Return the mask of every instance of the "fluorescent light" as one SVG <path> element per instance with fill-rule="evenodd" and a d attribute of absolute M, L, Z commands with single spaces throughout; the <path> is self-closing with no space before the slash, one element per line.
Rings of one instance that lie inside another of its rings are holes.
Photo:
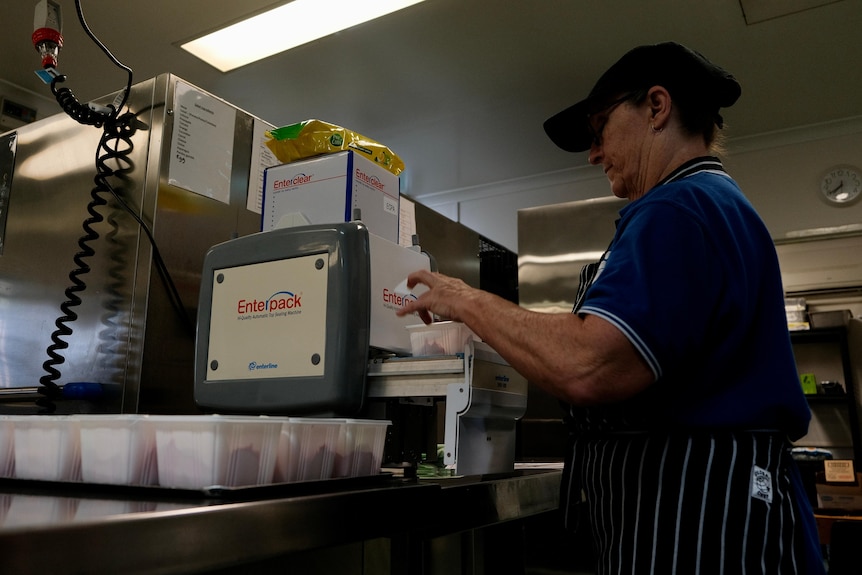
<path fill-rule="evenodd" d="M 231 70 L 413 5 L 425 0 L 294 0 L 289 3 L 260 14 L 181 45 L 182 48 L 223 72 Z"/>

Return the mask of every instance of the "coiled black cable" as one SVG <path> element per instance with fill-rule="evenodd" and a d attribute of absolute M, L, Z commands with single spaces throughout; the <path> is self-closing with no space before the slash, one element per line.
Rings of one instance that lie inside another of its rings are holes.
<path fill-rule="evenodd" d="M 66 300 L 60 306 L 62 315 L 55 321 L 55 330 L 51 336 L 52 344 L 45 350 L 49 358 L 42 364 L 46 374 L 40 378 L 39 397 L 36 403 L 42 408 L 42 412 L 53 413 L 56 409 L 55 400 L 62 396 L 62 391 L 57 382 L 62 375 L 56 367 L 66 362 L 60 352 L 69 347 L 64 338 L 74 333 L 68 324 L 74 322 L 78 316 L 74 309 L 83 302 L 78 294 L 87 289 L 82 277 L 91 270 L 86 260 L 96 254 L 90 243 L 100 238 L 93 226 L 105 220 L 98 209 L 108 204 L 103 194 L 110 193 L 118 204 L 136 220 L 148 237 L 153 249 L 153 259 L 158 272 L 167 286 L 170 298 L 190 332 L 194 334 L 194 327 L 180 299 L 179 294 L 161 257 L 151 231 L 141 218 L 114 189 L 107 179 L 130 169 L 129 157 L 133 147 L 132 139 L 137 121 L 134 115 L 130 113 L 120 116 L 130 94 L 133 77 L 132 70 L 120 62 L 91 31 L 85 20 L 80 0 L 76 0 L 75 5 L 79 21 L 87 34 L 113 63 L 127 72 L 127 83 L 125 89 L 112 105 L 105 107 L 81 104 L 69 88 L 56 86 L 66 81 L 66 75 L 56 75 L 51 84 L 51 90 L 64 112 L 81 124 L 104 128 L 96 154 L 96 167 L 95 186 L 91 192 L 91 200 L 87 207 L 88 217 L 82 224 L 85 233 L 78 241 L 79 250 L 72 259 L 77 267 L 69 275 L 71 284 L 65 291 Z M 113 169 L 108 163 L 112 163 L 118 167 Z"/>
<path fill-rule="evenodd" d="M 80 103 L 70 88 L 66 87 L 57 88 L 57 84 L 63 82 L 67 79 L 65 75 L 57 75 L 51 82 L 51 90 L 62 110 L 69 116 L 81 124 L 102 127 L 106 121 L 110 119 L 113 111 L 113 107 L 108 108 L 112 113 L 97 110 L 87 105 Z"/>
<path fill-rule="evenodd" d="M 127 74 L 127 85 L 121 96 L 121 100 L 115 103 L 113 107 L 112 117 L 116 119 L 126 104 L 131 88 L 133 77 L 133 71 L 117 59 L 105 45 L 97 38 L 88 25 L 84 16 L 80 0 L 75 0 L 76 12 L 80 23 L 83 29 L 88 36 L 105 55 L 118 67 L 124 70 Z"/>
<path fill-rule="evenodd" d="M 180 317 L 188 333 L 193 336 L 195 331 L 194 324 L 182 302 L 179 292 L 160 253 L 151 229 L 136 211 L 117 192 L 110 183 L 108 178 L 121 176 L 132 168 L 129 157 L 133 149 L 133 137 L 136 130 L 137 119 L 134 114 L 127 113 L 117 119 L 107 118 L 98 147 L 96 161 L 97 174 L 94 179 L 96 185 L 91 191 L 91 200 L 87 207 L 88 217 L 82 224 L 85 233 L 78 241 L 79 251 L 72 257 L 76 267 L 69 275 L 71 285 L 65 289 L 66 300 L 60 306 L 62 314 L 55 322 L 55 330 L 51 335 L 52 344 L 45 350 L 49 358 L 42 365 L 47 374 L 41 377 L 38 392 L 42 395 L 36 403 L 47 412 L 53 412 L 57 408 L 53 401 L 61 397 L 62 392 L 56 381 L 62 376 L 57 367 L 66 361 L 59 352 L 69 347 L 64 338 L 74 333 L 68 324 L 74 322 L 78 317 L 74 309 L 83 302 L 78 294 L 87 289 L 82 277 L 91 270 L 86 260 L 96 254 L 90 243 L 100 238 L 93 226 L 104 221 L 104 217 L 96 210 L 108 204 L 103 194 L 110 194 L 117 204 L 137 222 L 149 240 L 153 251 L 153 265 L 166 287 L 172 305 Z"/>
<path fill-rule="evenodd" d="M 58 351 L 68 348 L 68 343 L 61 338 L 72 335 L 72 330 L 67 324 L 75 321 L 79 315 L 73 310 L 83 302 L 77 294 L 86 290 L 86 285 L 80 277 L 90 272 L 90 267 L 85 260 L 96 253 L 89 243 L 98 239 L 99 235 L 92 226 L 103 221 L 103 217 L 96 209 L 108 203 L 101 195 L 106 190 L 98 185 L 91 192 L 91 200 L 87 207 L 88 216 L 82 224 L 85 233 L 78 241 L 79 250 L 72 259 L 77 267 L 69 273 L 70 286 L 65 289 L 66 300 L 60 306 L 62 314 L 55 322 L 56 329 L 51 336 L 52 344 L 45 350 L 49 357 L 43 364 L 43 369 L 48 373 L 40 378 L 41 387 L 37 391 L 44 396 L 37 401 L 37 405 L 49 412 L 55 411 L 53 400 L 61 397 L 61 391 L 56 382 L 62 374 L 55 368 L 66 360 Z"/>
<path fill-rule="evenodd" d="M 63 111 L 81 124 L 101 127 L 110 119 L 116 119 L 124 107 L 128 99 L 133 79 L 133 71 L 117 59 L 111 52 L 95 35 L 89 27 L 84 16 L 80 0 L 76 0 L 75 3 L 77 16 L 84 31 L 91 39 L 116 66 L 124 70 L 127 75 L 126 87 L 113 104 L 100 109 L 94 106 L 80 103 L 72 91 L 67 87 L 58 88 L 56 84 L 66 82 L 66 75 L 57 75 L 51 82 L 51 91 Z"/>
<path fill-rule="evenodd" d="M 59 352 L 69 347 L 64 338 L 74 333 L 68 324 L 77 320 L 78 316 L 74 309 L 82 303 L 79 293 L 85 291 L 86 285 L 82 277 L 92 270 L 86 260 L 96 254 L 90 244 L 100 236 L 93 226 L 105 220 L 97 209 L 108 204 L 102 194 L 113 192 L 104 179 L 114 174 L 114 170 L 108 166 L 107 159 L 121 160 L 130 154 L 132 146 L 130 137 L 123 139 L 128 145 L 122 150 L 108 146 L 113 141 L 117 145 L 117 132 L 122 133 L 123 128 L 117 126 L 118 122 L 106 117 L 107 122 L 98 146 L 96 163 L 98 174 L 95 179 L 96 185 L 90 192 L 91 200 L 87 207 L 88 217 L 81 223 L 85 234 L 78 239 L 79 250 L 72 259 L 76 267 L 69 274 L 70 286 L 65 289 L 66 300 L 60 306 L 62 315 L 55 320 L 55 330 L 51 336 L 52 344 L 45 350 L 49 358 L 42 364 L 46 374 L 40 378 L 41 387 L 37 390 L 42 396 L 36 403 L 47 412 L 54 412 L 56 407 L 53 401 L 61 397 L 61 390 L 56 381 L 62 376 L 57 367 L 66 361 Z"/>

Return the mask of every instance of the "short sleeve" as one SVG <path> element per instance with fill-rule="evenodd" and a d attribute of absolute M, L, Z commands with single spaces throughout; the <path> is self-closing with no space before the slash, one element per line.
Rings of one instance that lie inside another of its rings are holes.
<path fill-rule="evenodd" d="M 718 310 L 723 283 L 718 254 L 703 222 L 684 207 L 670 202 L 655 202 L 639 210 L 629 218 L 623 219 L 602 268 L 588 291 L 580 312 L 599 316 L 614 324 L 635 346 L 653 370 L 656 379 L 663 377 L 667 365 L 679 369 L 702 356 L 711 321 Z"/>

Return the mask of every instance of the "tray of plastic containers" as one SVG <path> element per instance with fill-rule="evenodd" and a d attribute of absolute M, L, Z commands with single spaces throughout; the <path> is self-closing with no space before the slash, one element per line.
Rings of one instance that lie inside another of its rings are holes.
<path fill-rule="evenodd" d="M 274 477 L 275 483 L 319 480 L 331 477 L 335 450 L 335 443 L 344 420 L 309 418 L 290 418 L 283 425 L 279 442 Z"/>
<path fill-rule="evenodd" d="M 234 489 L 336 479 L 379 476 L 388 421 L 352 419 L 199 415 L 80 415 L 58 416 L 33 415 L 29 416 L 0 416 L 0 478 L 192 490 L 212 495 L 225 494 Z"/>
<path fill-rule="evenodd" d="M 223 486 L 232 487 L 268 484 L 272 482 L 278 444 L 284 422 L 281 418 L 216 416 L 151 416 L 148 420 L 154 428 L 156 437 L 159 486 L 194 489 L 210 486 Z"/>
<path fill-rule="evenodd" d="M 332 477 L 359 477 L 372 475 L 378 473 L 381 467 L 383 450 L 389 421 L 347 419 L 342 424 L 336 441 L 332 473 Z"/>
<path fill-rule="evenodd" d="M 78 420 L 81 448 L 81 474 L 83 482 L 128 485 L 156 485 L 158 481 L 158 473 L 155 431 L 147 416 L 127 415 L 90 415 L 86 416 L 69 416 Z"/>
<path fill-rule="evenodd" d="M 315 481 L 336 478 L 369 476 L 377 474 L 380 470 L 387 428 L 392 422 L 377 420 L 298 418 L 289 418 L 282 429 L 274 478 L 275 482 Z"/>
<path fill-rule="evenodd" d="M 452 355 L 463 353 L 466 343 L 475 336 L 467 326 L 460 322 L 448 321 L 443 321 L 426 324 L 409 325 L 405 327 L 410 335 L 412 356 Z"/>
<path fill-rule="evenodd" d="M 14 416 L 7 419 L 13 426 L 15 469 L 14 478 L 53 481 L 80 481 L 80 438 L 78 420 L 63 416 Z"/>

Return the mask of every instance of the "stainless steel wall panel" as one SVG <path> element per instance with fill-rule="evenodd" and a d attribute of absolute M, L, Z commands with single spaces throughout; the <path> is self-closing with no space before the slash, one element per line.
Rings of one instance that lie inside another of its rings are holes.
<path fill-rule="evenodd" d="M 19 130 L 14 181 L 10 195 L 5 251 L 0 260 L 0 269 L 5 287 L 0 305 L 1 342 L 3 370 L 0 376 L 0 388 L 36 386 L 45 372 L 42 368 L 56 318 L 61 315 L 59 305 L 65 300 L 64 289 L 71 284 L 67 274 L 76 267 L 72 259 L 80 249 L 78 241 L 84 234 L 81 223 L 88 215 L 87 208 L 94 185 L 94 160 L 100 132 L 92 128 L 85 130 L 66 116 L 55 116 Z M 111 343 L 122 337 L 113 327 L 129 317 L 129 271 L 125 265 L 116 266 L 127 259 L 134 248 L 136 232 L 129 230 L 132 219 L 109 204 L 100 210 L 106 220 L 92 226 L 103 239 L 97 242 L 95 255 L 85 260 L 92 270 L 83 280 L 93 286 L 85 291 L 81 306 L 75 309 L 79 320 L 69 324 L 78 337 L 69 337 L 63 366 L 64 378 L 69 381 L 98 381 L 110 384 L 121 384 L 123 364 L 111 356 L 117 351 Z M 137 138 L 139 147 L 146 148 L 146 134 Z"/>
<path fill-rule="evenodd" d="M 577 293 L 579 273 L 582 266 L 598 260 L 609 244 L 615 231 L 614 223 L 625 201 L 614 197 L 607 197 L 518 210 L 518 279 L 520 304 L 529 309 L 546 312 L 570 312 Z"/>
<path fill-rule="evenodd" d="M 138 224 L 106 193 L 102 193 L 108 204 L 97 209 L 105 220 L 92 226 L 100 236 L 91 244 L 96 254 L 86 260 L 92 270 L 81 278 L 87 283 L 75 321 L 68 324 L 73 333 L 63 338 L 69 346 L 58 353 L 66 359 L 58 368 L 63 377 L 57 382 L 90 381 L 106 384 L 110 396 L 94 404 L 58 403 L 58 411 L 157 412 L 194 412 L 193 393 L 194 334 L 180 318 L 155 267 L 150 243 Z M 61 114 L 18 129 L 13 183 L 9 196 L 4 252 L 0 257 L 0 390 L 33 390 L 45 372 L 43 366 L 63 301 L 78 244 L 94 185 L 96 151 L 102 130 L 80 124 Z M 166 74 L 134 85 L 127 106 L 136 118 L 127 162 L 110 166 L 123 172 L 110 180 L 117 192 L 150 227 L 191 320 L 195 317 L 203 256 L 211 245 L 259 230 L 259 215 L 246 209 L 254 118 L 237 109 L 229 204 L 168 184 L 174 93 L 178 77 Z"/>
<path fill-rule="evenodd" d="M 448 218 L 421 204 L 415 204 L 417 234 L 422 248 L 434 257 L 441 273 L 459 278 L 472 287 L 480 288 L 480 261 L 479 256 L 480 238 L 479 234 L 463 225 Z"/>

